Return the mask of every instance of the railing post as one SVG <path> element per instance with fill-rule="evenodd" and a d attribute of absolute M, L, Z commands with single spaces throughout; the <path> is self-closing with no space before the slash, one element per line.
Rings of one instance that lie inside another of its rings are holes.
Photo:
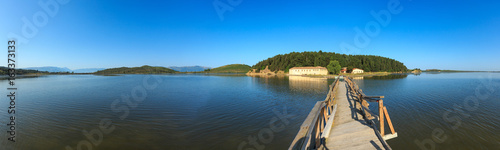
<path fill-rule="evenodd" d="M 384 108 L 383 104 L 383 100 L 381 98 L 379 101 L 378 99 L 379 107 L 379 113 L 380 131 L 381 135 L 384 136 L 384 121 L 385 123 L 384 117 L 384 113 L 383 108 Z"/>
<path fill-rule="evenodd" d="M 319 147 L 320 143 L 320 142 L 319 138 L 322 131 L 323 121 L 323 119 L 319 119 L 317 123 L 318 123 L 317 128 L 316 126 L 317 130 L 316 135 L 315 134 L 314 141 L 314 149 L 317 149 Z M 324 118 L 321 115 L 321 113 L 319 117 Z M 323 111 L 322 109 L 320 113 L 324 112 Z"/>
<path fill-rule="evenodd" d="M 395 131 L 390 118 L 386 108 L 384 105 L 383 109 L 385 114 L 386 119 L 387 117 L 388 124 L 392 134 L 394 135 L 395 133 Z"/>

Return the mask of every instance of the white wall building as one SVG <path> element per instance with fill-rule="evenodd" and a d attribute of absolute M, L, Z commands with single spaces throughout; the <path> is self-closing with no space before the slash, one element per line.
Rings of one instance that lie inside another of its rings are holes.
<path fill-rule="evenodd" d="M 294 67 L 289 69 L 289 74 L 292 75 L 328 75 L 328 70 L 324 67 L 316 66 L 318 67 Z"/>
<path fill-rule="evenodd" d="M 364 70 L 356 68 L 353 68 L 352 72 L 350 73 L 355 74 L 360 73 L 364 73 Z"/>

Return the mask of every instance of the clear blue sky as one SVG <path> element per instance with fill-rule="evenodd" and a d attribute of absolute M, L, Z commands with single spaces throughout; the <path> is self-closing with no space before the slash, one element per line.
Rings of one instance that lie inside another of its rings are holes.
<path fill-rule="evenodd" d="M 221 20 L 213 4 L 215 0 L 177 0 L 159 1 L 121 0 L 72 0 L 64 5 L 60 4 L 57 13 L 52 17 L 34 0 L 27 1 L 3 0 L 0 4 L 0 33 L 4 38 L 5 48 L 10 32 L 23 37 L 23 16 L 33 23 L 33 16 L 38 16 L 39 27 L 36 34 L 18 47 L 18 67 L 52 66 L 65 67 L 72 69 L 151 65 L 160 66 L 185 66 L 198 65 L 214 67 L 235 63 L 253 65 L 259 61 L 283 53 L 321 50 L 330 52 L 384 56 L 403 62 L 408 68 L 478 70 L 500 70 L 500 1 L 471 1 L 400 0 L 400 14 L 391 14 L 391 21 L 385 26 L 380 26 L 380 32 L 370 38 L 370 42 L 357 51 L 342 51 L 340 44 L 345 43 L 355 46 L 354 40 L 357 34 L 353 28 L 364 30 L 366 25 L 375 20 L 370 11 L 388 10 L 389 0 L 373 1 L 351 0 L 305 0 L 297 1 L 241 0 L 240 4 L 230 3 L 226 0 L 219 0 L 233 10 L 224 12 Z M 43 24 L 43 13 L 47 16 L 46 24 Z M 57 0 L 39 0 L 44 3 Z"/>

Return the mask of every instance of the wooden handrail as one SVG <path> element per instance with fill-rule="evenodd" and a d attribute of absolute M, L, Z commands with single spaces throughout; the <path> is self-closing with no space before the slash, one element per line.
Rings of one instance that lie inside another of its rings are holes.
<path fill-rule="evenodd" d="M 328 135 L 332 127 L 336 109 L 336 105 L 334 105 L 335 97 L 335 92 L 338 87 L 340 76 L 329 86 L 329 91 L 324 101 L 318 101 L 313 108 L 301 126 L 298 133 L 290 145 L 289 150 L 302 149 L 300 150 L 317 149 L 324 145 L 325 139 Z M 384 96 L 366 96 L 357 84 L 348 77 L 344 77 L 348 87 L 355 97 L 355 102 L 360 104 L 358 109 L 360 110 L 362 114 L 373 128 L 378 138 L 386 149 L 391 149 L 385 140 L 396 137 L 398 136 L 394 129 L 386 107 L 383 104 L 383 100 Z M 369 103 L 367 102 L 378 103 L 379 111 L 378 115 L 368 109 Z M 385 124 L 386 119 L 392 135 L 384 135 Z M 376 128 L 374 121 L 375 119 L 379 121 L 380 127 L 380 131 Z"/>
<path fill-rule="evenodd" d="M 336 109 L 333 104 L 335 99 L 335 90 L 337 89 L 340 76 L 329 86 L 328 93 L 324 101 L 318 101 L 313 108 L 301 126 L 298 133 L 290 145 L 289 150 L 294 150 L 299 149 L 303 150 L 310 149 L 316 149 L 320 147 L 324 142 L 323 140 L 326 132 L 330 132 L 333 121 Z"/>
<path fill-rule="evenodd" d="M 397 133 L 395 131 L 388 113 L 386 108 L 383 104 L 383 100 L 384 96 L 369 96 L 365 95 L 361 89 L 359 89 L 358 85 L 349 77 L 345 77 L 345 81 L 347 82 L 349 87 L 358 98 L 359 99 L 355 100 L 361 104 L 361 111 L 365 117 L 369 120 L 376 118 L 379 120 L 380 130 L 380 132 L 376 132 L 382 135 L 381 136 L 381 137 L 385 137 L 385 121 L 388 121 L 387 122 L 392 134 L 390 137 L 392 138 L 397 137 Z M 369 104 L 366 102 L 374 102 L 378 103 L 379 114 L 377 116 L 367 108 Z M 383 138 L 385 140 L 390 138 Z M 371 116 L 373 115 L 376 117 Z"/>

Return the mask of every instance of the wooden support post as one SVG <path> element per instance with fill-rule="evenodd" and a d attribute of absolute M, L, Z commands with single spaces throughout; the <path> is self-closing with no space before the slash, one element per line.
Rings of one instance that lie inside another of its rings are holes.
<path fill-rule="evenodd" d="M 327 105 L 326 114 L 330 115 L 329 114 L 330 111 L 331 113 L 331 108 L 332 107 L 328 106 L 330 104 Z"/>
<path fill-rule="evenodd" d="M 323 118 L 325 124 L 327 122 L 328 114 L 327 110 L 326 109 L 322 109 L 324 110 L 323 113 Z M 324 123 L 320 124 L 323 125 L 323 124 Z M 328 105 L 327 107 L 329 107 Z M 322 129 L 321 131 L 323 131 Z"/>
<path fill-rule="evenodd" d="M 383 109 L 384 109 L 385 116 L 388 122 L 388 124 L 392 134 L 395 134 L 395 131 L 392 124 L 391 120 L 387 111 L 386 107 L 384 105 Z"/>
<path fill-rule="evenodd" d="M 384 108 L 383 104 L 383 100 L 380 100 L 378 101 L 379 105 L 379 115 L 380 119 L 379 117 L 380 127 L 380 133 L 383 137 L 384 133 L 384 121 L 385 123 L 384 117 L 384 113 L 383 108 Z"/>
<path fill-rule="evenodd" d="M 324 125 L 323 121 L 320 121 L 323 119 L 320 119 L 319 123 L 318 121 L 318 130 L 319 130 L 316 135 L 315 138 L 315 145 L 314 149 L 317 149 L 320 145 L 321 143 L 320 136 L 323 131 L 323 123 Z"/>

